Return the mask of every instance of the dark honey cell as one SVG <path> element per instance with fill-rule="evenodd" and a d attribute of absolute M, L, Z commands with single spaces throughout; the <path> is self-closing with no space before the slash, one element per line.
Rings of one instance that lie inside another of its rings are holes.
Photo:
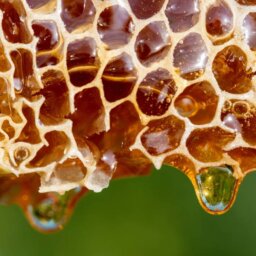
<path fill-rule="evenodd" d="M 45 135 L 46 142 L 47 140 L 48 145 L 43 146 L 37 153 L 34 159 L 30 162 L 29 167 L 42 167 L 50 164 L 56 162 L 60 161 L 63 156 L 70 146 L 69 144 L 69 140 L 67 136 L 64 132 L 57 131 L 53 131 L 48 133 Z"/>
<path fill-rule="evenodd" d="M 223 149 L 228 143 L 232 142 L 235 138 L 235 134 L 226 131 L 218 127 L 210 127 L 212 128 L 197 129 L 192 132 L 189 137 L 186 143 L 188 149 L 191 155 L 198 160 L 202 162 L 216 162 L 221 160 L 223 155 Z"/>
<path fill-rule="evenodd" d="M 167 29 L 164 22 L 160 21 L 156 21 L 158 22 L 153 22 L 148 25 L 141 30 L 137 37 L 135 45 L 135 49 L 138 58 L 141 63 L 146 66 L 150 66 L 152 64 L 161 60 L 166 57 L 168 53 L 171 46 L 171 39 L 170 37 Z"/>
<path fill-rule="evenodd" d="M 97 88 L 93 88 L 87 89 L 79 93 L 75 97 L 75 112 L 68 117 L 73 121 L 73 133 L 75 137 L 85 139 L 91 136 L 91 135 L 99 133 L 105 130 L 104 120 L 105 116 L 105 112 L 100 96 L 99 92 Z"/>
<path fill-rule="evenodd" d="M 140 19 L 147 19 L 158 13 L 161 9 L 164 3 L 164 0 L 128 0 L 132 10 L 135 16 Z"/>
<path fill-rule="evenodd" d="M 18 50 L 11 52 L 11 58 L 15 67 L 14 78 L 14 86 L 16 94 L 24 97 L 28 99 L 32 99 L 33 96 L 40 88 L 36 79 L 34 75 L 33 64 L 33 57 L 31 52 L 27 50 L 23 49 L 18 49 Z"/>
<path fill-rule="evenodd" d="M 218 103 L 218 97 L 214 89 L 211 84 L 207 81 L 197 83 L 193 84 L 186 88 L 177 98 L 175 102 L 175 106 L 177 110 L 181 116 L 189 118 L 192 123 L 197 125 L 204 124 L 208 123 L 212 121 L 215 115 Z"/>
<path fill-rule="evenodd" d="M 51 52 L 56 49 L 61 42 L 61 40 L 57 26 L 55 22 L 50 20 L 45 20 L 43 21 L 34 21 L 32 26 L 34 33 L 35 36 L 38 37 L 38 41 L 36 49 L 37 51 L 36 62 L 37 60 L 37 67 L 41 68 L 46 66 L 55 65 L 59 62 L 59 58 L 56 53 Z"/>
<path fill-rule="evenodd" d="M 50 20 L 45 20 L 43 21 L 34 21 L 32 25 L 32 26 L 34 33 L 35 36 L 38 37 L 38 41 L 36 49 L 37 49 L 37 52 L 45 51 L 49 51 L 52 50 L 58 45 L 60 38 L 57 26 L 55 22 Z"/>
<path fill-rule="evenodd" d="M 19 137 L 16 141 L 17 142 L 26 142 L 32 144 L 37 144 L 41 142 L 40 134 L 35 122 L 35 115 L 33 109 L 28 106 L 24 105 L 22 111 L 26 122 L 24 127 L 23 128 Z"/>
<path fill-rule="evenodd" d="M 30 8 L 35 9 L 37 9 L 51 2 L 53 0 L 26 0 Z"/>
<path fill-rule="evenodd" d="M 27 44 L 31 42 L 32 40 L 32 36 L 29 31 L 26 22 L 26 14 L 21 2 L 15 7 L 8 1 L 1 1 L 0 4 L 0 8 L 3 12 L 2 26 L 5 38 L 10 42 L 13 43 L 22 43 Z"/>
<path fill-rule="evenodd" d="M 253 13 L 249 13 L 245 18 L 243 22 L 243 26 L 245 35 L 245 39 L 251 50 L 256 51 L 256 14 L 254 11 Z"/>
<path fill-rule="evenodd" d="M 109 62 L 104 70 L 102 78 L 104 89 L 105 98 L 110 102 L 113 102 L 126 97 L 129 96 L 132 91 L 137 80 L 137 71 L 134 65 L 131 57 L 127 53 L 122 53 L 122 54 L 114 58 Z"/>
<path fill-rule="evenodd" d="M 173 56 L 174 60 L 173 59 L 174 66 L 177 70 L 181 77 L 187 80 L 193 80 L 203 75 L 208 61 L 208 51 L 204 41 L 200 34 L 196 33 L 190 33 L 176 45 Z"/>
<path fill-rule="evenodd" d="M 232 32 L 231 31 L 233 27 L 233 14 L 230 8 L 225 1 L 221 0 L 219 0 L 210 6 L 207 12 L 206 17 L 206 28 L 208 33 L 213 36 L 224 36 L 230 32 Z"/>
<path fill-rule="evenodd" d="M 165 13 L 169 21 L 170 28 L 175 32 L 184 32 L 188 30 L 198 23 L 199 19 L 200 12 L 199 1 L 197 0 L 169 0 Z"/>
<path fill-rule="evenodd" d="M 174 116 L 169 116 L 162 119 L 152 121 L 148 124 L 149 128 L 142 136 L 141 139 L 143 145 L 146 149 L 151 155 L 159 155 L 173 150 L 179 146 L 180 142 L 185 130 L 185 123 Z"/>
<path fill-rule="evenodd" d="M 256 0 L 236 0 L 239 4 L 244 5 L 251 6 L 252 5 L 256 5 Z"/>
<path fill-rule="evenodd" d="M 57 178 L 63 181 L 70 182 L 78 182 L 84 179 L 85 175 L 86 175 L 87 171 L 82 162 L 77 158 L 70 158 L 68 159 L 62 163 L 59 163 L 56 167 L 54 173 Z"/>
<path fill-rule="evenodd" d="M 67 87 L 64 75 L 59 71 L 50 70 L 44 73 L 42 77 L 42 81 L 44 88 L 39 91 L 38 95 L 43 95 L 45 99 L 40 111 L 40 119 L 44 124 L 49 125 L 57 124 L 62 121 L 63 121 L 66 116 L 70 113 L 69 94 L 68 87 Z"/>
<path fill-rule="evenodd" d="M 72 32 L 76 30 L 85 30 L 87 26 L 92 24 L 96 13 L 96 10 L 92 1 L 90 0 L 61 0 L 62 4 L 62 8 L 61 17 L 63 21 L 68 32 Z"/>
<path fill-rule="evenodd" d="M 162 115 L 167 111 L 170 106 L 172 99 L 175 94 L 177 89 L 175 83 L 171 74 L 166 70 L 160 68 L 148 74 L 147 75 L 139 86 L 137 93 L 137 102 L 142 112 L 147 115 L 153 115 L 158 116 Z"/>
<path fill-rule="evenodd" d="M 67 54 L 67 66 L 69 73 L 70 79 L 72 84 L 79 87 L 87 84 L 93 81 L 97 74 L 100 66 L 100 62 L 97 53 L 97 46 L 95 40 L 91 38 L 86 38 L 74 41 L 68 45 Z"/>
<path fill-rule="evenodd" d="M 255 158 L 256 153 L 256 149 L 251 148 L 247 148 L 239 147 L 228 152 L 228 153 L 234 160 L 238 162 L 241 169 L 245 174 L 251 171 L 254 171 L 256 167 L 256 156 Z"/>
<path fill-rule="evenodd" d="M 134 24 L 129 14 L 125 8 L 119 5 L 115 5 L 105 9 L 100 15 L 97 25 L 98 32 L 102 41 L 106 44 L 109 49 L 115 49 L 120 47 L 129 43 L 134 31 Z"/>
<path fill-rule="evenodd" d="M 221 89 L 230 93 L 236 94 L 240 94 L 248 92 L 252 87 L 252 83 L 251 78 L 252 78 L 250 70 L 247 70 L 247 56 L 238 46 L 232 45 L 225 48 L 217 54 L 213 62 L 212 69 L 215 77 Z"/>
<path fill-rule="evenodd" d="M 37 67 L 40 68 L 46 67 L 49 66 L 54 66 L 58 64 L 60 60 L 59 61 L 59 57 L 54 54 L 54 55 L 51 53 L 47 53 L 45 54 L 39 54 L 36 59 Z"/>

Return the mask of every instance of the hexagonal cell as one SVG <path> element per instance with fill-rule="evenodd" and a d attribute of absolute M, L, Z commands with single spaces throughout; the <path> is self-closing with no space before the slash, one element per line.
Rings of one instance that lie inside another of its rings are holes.
<path fill-rule="evenodd" d="M 64 155 L 66 151 L 70 146 L 69 140 L 67 136 L 64 132 L 57 131 L 53 131 L 48 133 L 45 135 L 46 142 L 47 140 L 48 145 L 43 146 L 37 153 L 34 159 L 29 163 L 28 167 L 41 167 L 46 166 L 52 163 L 60 161 Z"/>
<path fill-rule="evenodd" d="M 140 62 L 145 66 L 149 66 L 154 63 L 159 61 L 166 57 L 168 53 L 171 46 L 171 39 L 170 37 L 167 29 L 164 22 L 160 21 L 155 21 L 157 22 L 152 22 L 141 30 L 137 37 L 135 45 L 135 50 L 137 54 L 137 56 Z"/>
<path fill-rule="evenodd" d="M 11 3 L 8 1 L 1 1 L 0 6 L 0 8 L 3 12 L 2 26 L 5 38 L 10 42 L 13 43 L 22 43 L 27 44 L 31 42 L 32 40 L 32 36 L 30 33 L 26 23 L 26 13 L 21 1 L 15 1 Z"/>
<path fill-rule="evenodd" d="M 18 166 L 23 162 L 30 156 L 30 152 L 28 148 L 27 147 L 19 146 L 15 149 L 15 150 L 13 154 L 15 161 L 16 165 L 18 165 Z"/>
<path fill-rule="evenodd" d="M 248 92 L 252 87 L 252 83 L 251 79 L 253 74 L 251 70 L 247 70 L 247 56 L 238 46 L 232 45 L 226 47 L 221 51 L 217 54 L 213 62 L 212 70 L 217 81 L 221 89 L 230 93 L 236 94 L 240 94 Z"/>
<path fill-rule="evenodd" d="M 33 56 L 31 52 L 27 50 L 23 49 L 17 49 L 16 51 L 12 51 L 10 55 L 12 60 L 15 67 L 14 78 L 14 86 L 16 94 L 24 97 L 31 100 L 36 92 L 41 89 L 40 88 L 38 82 L 35 77 L 33 67 Z"/>
<path fill-rule="evenodd" d="M 48 125 L 52 125 L 57 124 L 63 121 L 64 119 L 70 112 L 69 93 L 65 78 L 61 71 L 49 70 L 43 74 L 42 78 L 42 82 L 45 87 L 36 94 L 44 96 L 45 100 L 40 110 L 40 115 L 39 117 L 43 124 Z"/>
<path fill-rule="evenodd" d="M 126 53 L 122 53 L 122 54 L 110 60 L 103 72 L 102 81 L 103 82 L 105 98 L 110 102 L 113 102 L 129 96 L 132 91 L 137 80 L 137 71 L 134 65 L 131 56 Z"/>
<path fill-rule="evenodd" d="M 245 100 L 230 100 L 232 101 L 227 101 L 223 107 L 222 112 L 221 118 L 224 124 L 235 131 L 241 133 L 244 140 L 248 143 L 252 145 L 256 145 L 256 128 L 254 124 L 255 124 L 256 120 L 256 106 L 251 103 Z"/>
<path fill-rule="evenodd" d="M 11 66 L 6 56 L 5 50 L 3 45 L 1 41 L 0 42 L 0 61 L 1 59 L 0 66 L 0 72 L 5 72 L 9 70 L 10 70 Z"/>
<path fill-rule="evenodd" d="M 252 51 L 256 51 L 256 12 L 250 12 L 245 18 L 243 22 L 243 26 L 245 35 L 245 39 L 247 43 Z"/>
<path fill-rule="evenodd" d="M 234 20 L 232 11 L 227 3 L 223 0 L 217 0 L 212 4 L 207 11 L 206 18 L 206 27 L 208 34 L 212 36 L 211 37 L 212 41 L 217 44 L 222 43 L 226 41 L 231 38 L 230 36 L 226 38 L 223 38 L 227 35 L 232 31 L 234 24 Z"/>
<path fill-rule="evenodd" d="M 183 0 L 169 0 L 165 13 L 169 21 L 170 28 L 175 32 L 184 32 L 188 30 L 194 26 L 198 23 L 200 14 L 200 10 L 199 1 L 197 0 L 189 0 L 191 1 Z"/>
<path fill-rule="evenodd" d="M 172 76 L 169 71 L 165 69 L 160 68 L 148 74 L 143 80 L 139 86 L 137 93 L 137 102 L 142 112 L 147 115 L 152 116 L 161 116 L 167 111 L 171 104 L 173 96 L 175 95 L 177 88 L 174 81 Z"/>
<path fill-rule="evenodd" d="M 75 97 L 75 112 L 68 117 L 73 121 L 73 133 L 76 138 L 80 138 L 85 139 L 94 134 L 100 133 L 105 130 L 104 117 L 105 119 L 105 112 L 104 107 L 101 100 L 99 92 L 97 88 L 90 88 L 78 93 Z"/>
<path fill-rule="evenodd" d="M 41 142 L 40 134 L 35 122 L 35 115 L 33 109 L 26 105 L 24 105 L 22 109 L 23 114 L 26 120 L 26 123 L 23 128 L 20 134 L 18 139 L 16 139 L 16 142 L 26 142 L 32 144 L 37 144 Z"/>
<path fill-rule="evenodd" d="M 200 34 L 196 33 L 190 33 L 176 45 L 173 56 L 174 60 L 173 59 L 174 66 L 177 70 L 181 77 L 187 80 L 193 80 L 203 75 L 208 61 L 208 51 L 206 46 Z"/>
<path fill-rule="evenodd" d="M 7 120 L 6 120 L 2 123 L 2 127 L 1 127 L 4 132 L 8 135 L 9 139 L 12 139 L 14 137 L 15 133 L 15 129 L 11 126 L 9 121 Z"/>
<path fill-rule="evenodd" d="M 128 0 L 132 10 L 135 16 L 140 19 L 147 19 L 158 13 L 161 9 L 164 3 L 164 0 Z"/>
<path fill-rule="evenodd" d="M 202 162 L 216 162 L 221 160 L 223 155 L 223 149 L 228 143 L 232 142 L 235 138 L 235 134 L 228 132 L 224 130 L 219 127 L 210 127 L 212 128 L 195 129 L 190 135 L 186 143 L 188 149 L 191 155 L 198 160 Z"/>
<path fill-rule="evenodd" d="M 119 5 L 115 5 L 108 7 L 100 14 L 97 25 L 98 32 L 102 41 L 106 44 L 108 49 L 116 49 L 129 43 L 134 31 L 134 24 L 132 19 L 130 15 L 125 8 Z"/>
<path fill-rule="evenodd" d="M 57 164 L 57 165 L 54 171 L 55 177 L 59 179 L 60 180 L 67 182 L 78 182 L 84 179 L 87 172 L 87 170 L 84 166 L 82 162 L 77 158 L 69 158 L 62 163 Z"/>
<path fill-rule="evenodd" d="M 26 0 L 26 1 L 31 9 L 38 9 L 50 3 L 51 2 L 53 1 L 51 0 Z"/>
<path fill-rule="evenodd" d="M 113 178 L 114 178 L 134 177 L 139 176 L 148 175 L 152 169 L 152 165 L 151 161 L 147 158 L 145 156 L 140 150 L 134 150 L 130 151 L 127 151 L 119 153 L 121 154 L 116 155 L 117 161 L 117 166 L 113 176 Z"/>
<path fill-rule="evenodd" d="M 183 155 L 179 154 L 174 154 L 165 158 L 164 163 L 166 165 L 168 165 L 176 168 L 188 175 L 194 175 L 195 173 L 196 172 L 194 163 L 187 157 Z"/>
<path fill-rule="evenodd" d="M 146 150 L 152 155 L 156 156 L 173 150 L 179 146 L 180 142 L 185 130 L 185 123 L 176 117 L 171 115 L 165 118 L 151 121 L 148 125 L 149 129 L 141 136 L 141 141 Z"/>
<path fill-rule="evenodd" d="M 0 77 L 0 114 L 2 115 L 6 115 L 10 116 L 12 114 L 12 110 L 11 105 L 12 107 L 12 102 L 10 92 L 10 86 L 8 82 L 5 78 Z"/>
<path fill-rule="evenodd" d="M 62 19 L 68 32 L 81 32 L 85 31 L 87 27 L 93 23 L 95 17 L 96 11 L 96 10 L 92 1 L 90 0 L 61 0 L 62 5 L 62 9 L 61 16 Z"/>
<path fill-rule="evenodd" d="M 11 117 L 14 122 L 18 123 L 22 122 L 22 120 L 15 108 L 13 106 L 13 99 L 11 98 L 10 85 L 8 81 L 4 78 L 0 77 L 0 116 L 7 116 Z"/>
<path fill-rule="evenodd" d="M 37 21 L 33 21 L 32 26 L 34 33 L 34 35 L 39 38 L 38 39 L 37 45 L 36 47 L 37 51 L 48 51 L 52 50 L 58 45 L 60 38 L 58 28 L 55 22 L 51 20 L 35 20 Z"/>
<path fill-rule="evenodd" d="M 87 37 L 86 38 L 79 40 L 73 42 L 68 45 L 67 54 L 67 66 L 71 82 L 75 86 L 80 87 L 92 82 L 95 78 L 98 72 L 100 65 L 100 61 L 97 54 L 97 46 L 95 40 L 91 38 Z"/>
<path fill-rule="evenodd" d="M 256 5 L 256 0 L 237 0 L 235 1 L 242 5 L 248 5 L 246 6 Z"/>
<path fill-rule="evenodd" d="M 206 124 L 212 121 L 215 115 L 218 103 L 219 96 L 218 98 L 215 91 L 211 84 L 207 81 L 203 81 L 198 83 L 193 84 L 188 87 L 179 95 L 175 101 L 175 106 L 177 110 L 181 116 L 189 118 L 192 123 L 197 125 Z"/>
<path fill-rule="evenodd" d="M 256 149 L 250 148 L 238 147 L 228 152 L 228 153 L 233 159 L 239 163 L 239 166 L 241 169 L 245 174 L 251 171 L 254 171 L 256 167 L 256 159 L 255 157 L 256 153 Z"/>
<path fill-rule="evenodd" d="M 34 32 L 34 36 L 38 37 L 38 42 L 36 47 L 37 55 L 37 65 L 39 68 L 51 65 L 55 65 L 59 62 L 59 58 L 55 52 L 52 51 L 57 48 L 61 41 L 60 42 L 61 39 L 59 33 L 58 28 L 55 22 L 50 20 L 44 20 L 42 21 L 34 21 L 32 25 L 33 30 Z"/>

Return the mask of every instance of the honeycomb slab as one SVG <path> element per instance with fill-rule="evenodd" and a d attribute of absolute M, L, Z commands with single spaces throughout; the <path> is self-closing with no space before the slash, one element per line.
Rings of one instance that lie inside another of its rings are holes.
<path fill-rule="evenodd" d="M 200 203 L 207 212 L 214 214 L 222 214 L 232 206 L 241 182 L 246 175 L 256 169 L 256 56 L 256 0 L 56 0 L 0 0 L 0 156 L 0 203 L 5 204 L 15 203 L 21 206 L 32 225 L 41 232 L 52 232 L 61 229 L 67 221 L 78 199 L 89 191 L 99 192 L 108 187 L 111 179 L 149 174 L 153 167 L 160 169 L 162 165 L 174 166 L 184 173 L 192 182 Z"/>

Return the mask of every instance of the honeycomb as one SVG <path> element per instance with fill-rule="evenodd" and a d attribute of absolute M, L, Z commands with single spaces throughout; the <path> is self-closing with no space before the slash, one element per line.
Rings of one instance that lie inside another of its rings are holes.
<path fill-rule="evenodd" d="M 33 227 L 43 232 L 60 230 L 69 218 L 78 199 L 90 190 L 99 192 L 108 186 L 111 179 L 149 174 L 153 166 L 159 170 L 163 164 L 173 166 L 185 173 L 192 182 L 201 205 L 208 213 L 221 214 L 229 210 L 235 200 L 238 189 L 244 177 L 256 168 L 256 81 L 255 77 L 256 25 L 256 0 L 12 0 L 0 0 L 0 61 L 0 174 L 0 203 L 5 204 L 15 203 L 21 206 Z"/>

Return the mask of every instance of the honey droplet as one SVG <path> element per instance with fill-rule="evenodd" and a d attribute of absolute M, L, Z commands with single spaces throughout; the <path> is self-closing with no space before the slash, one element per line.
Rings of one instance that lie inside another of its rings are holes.
<path fill-rule="evenodd" d="M 37 198 L 33 203 L 28 205 L 26 211 L 26 215 L 29 220 L 31 225 L 35 228 L 41 232 L 45 233 L 49 233 L 54 232 L 61 230 L 68 220 L 72 212 L 74 205 L 69 205 L 73 197 L 80 192 L 80 188 L 76 190 L 70 191 L 62 195 L 55 193 L 49 193 L 44 196 Z"/>
<path fill-rule="evenodd" d="M 198 188 L 198 194 L 199 200 L 203 206 L 209 212 L 215 214 L 219 214 L 223 213 L 228 210 L 231 206 L 235 198 L 238 181 L 233 175 L 231 167 L 227 166 L 222 167 L 211 167 L 203 170 L 196 176 L 196 180 Z"/>

